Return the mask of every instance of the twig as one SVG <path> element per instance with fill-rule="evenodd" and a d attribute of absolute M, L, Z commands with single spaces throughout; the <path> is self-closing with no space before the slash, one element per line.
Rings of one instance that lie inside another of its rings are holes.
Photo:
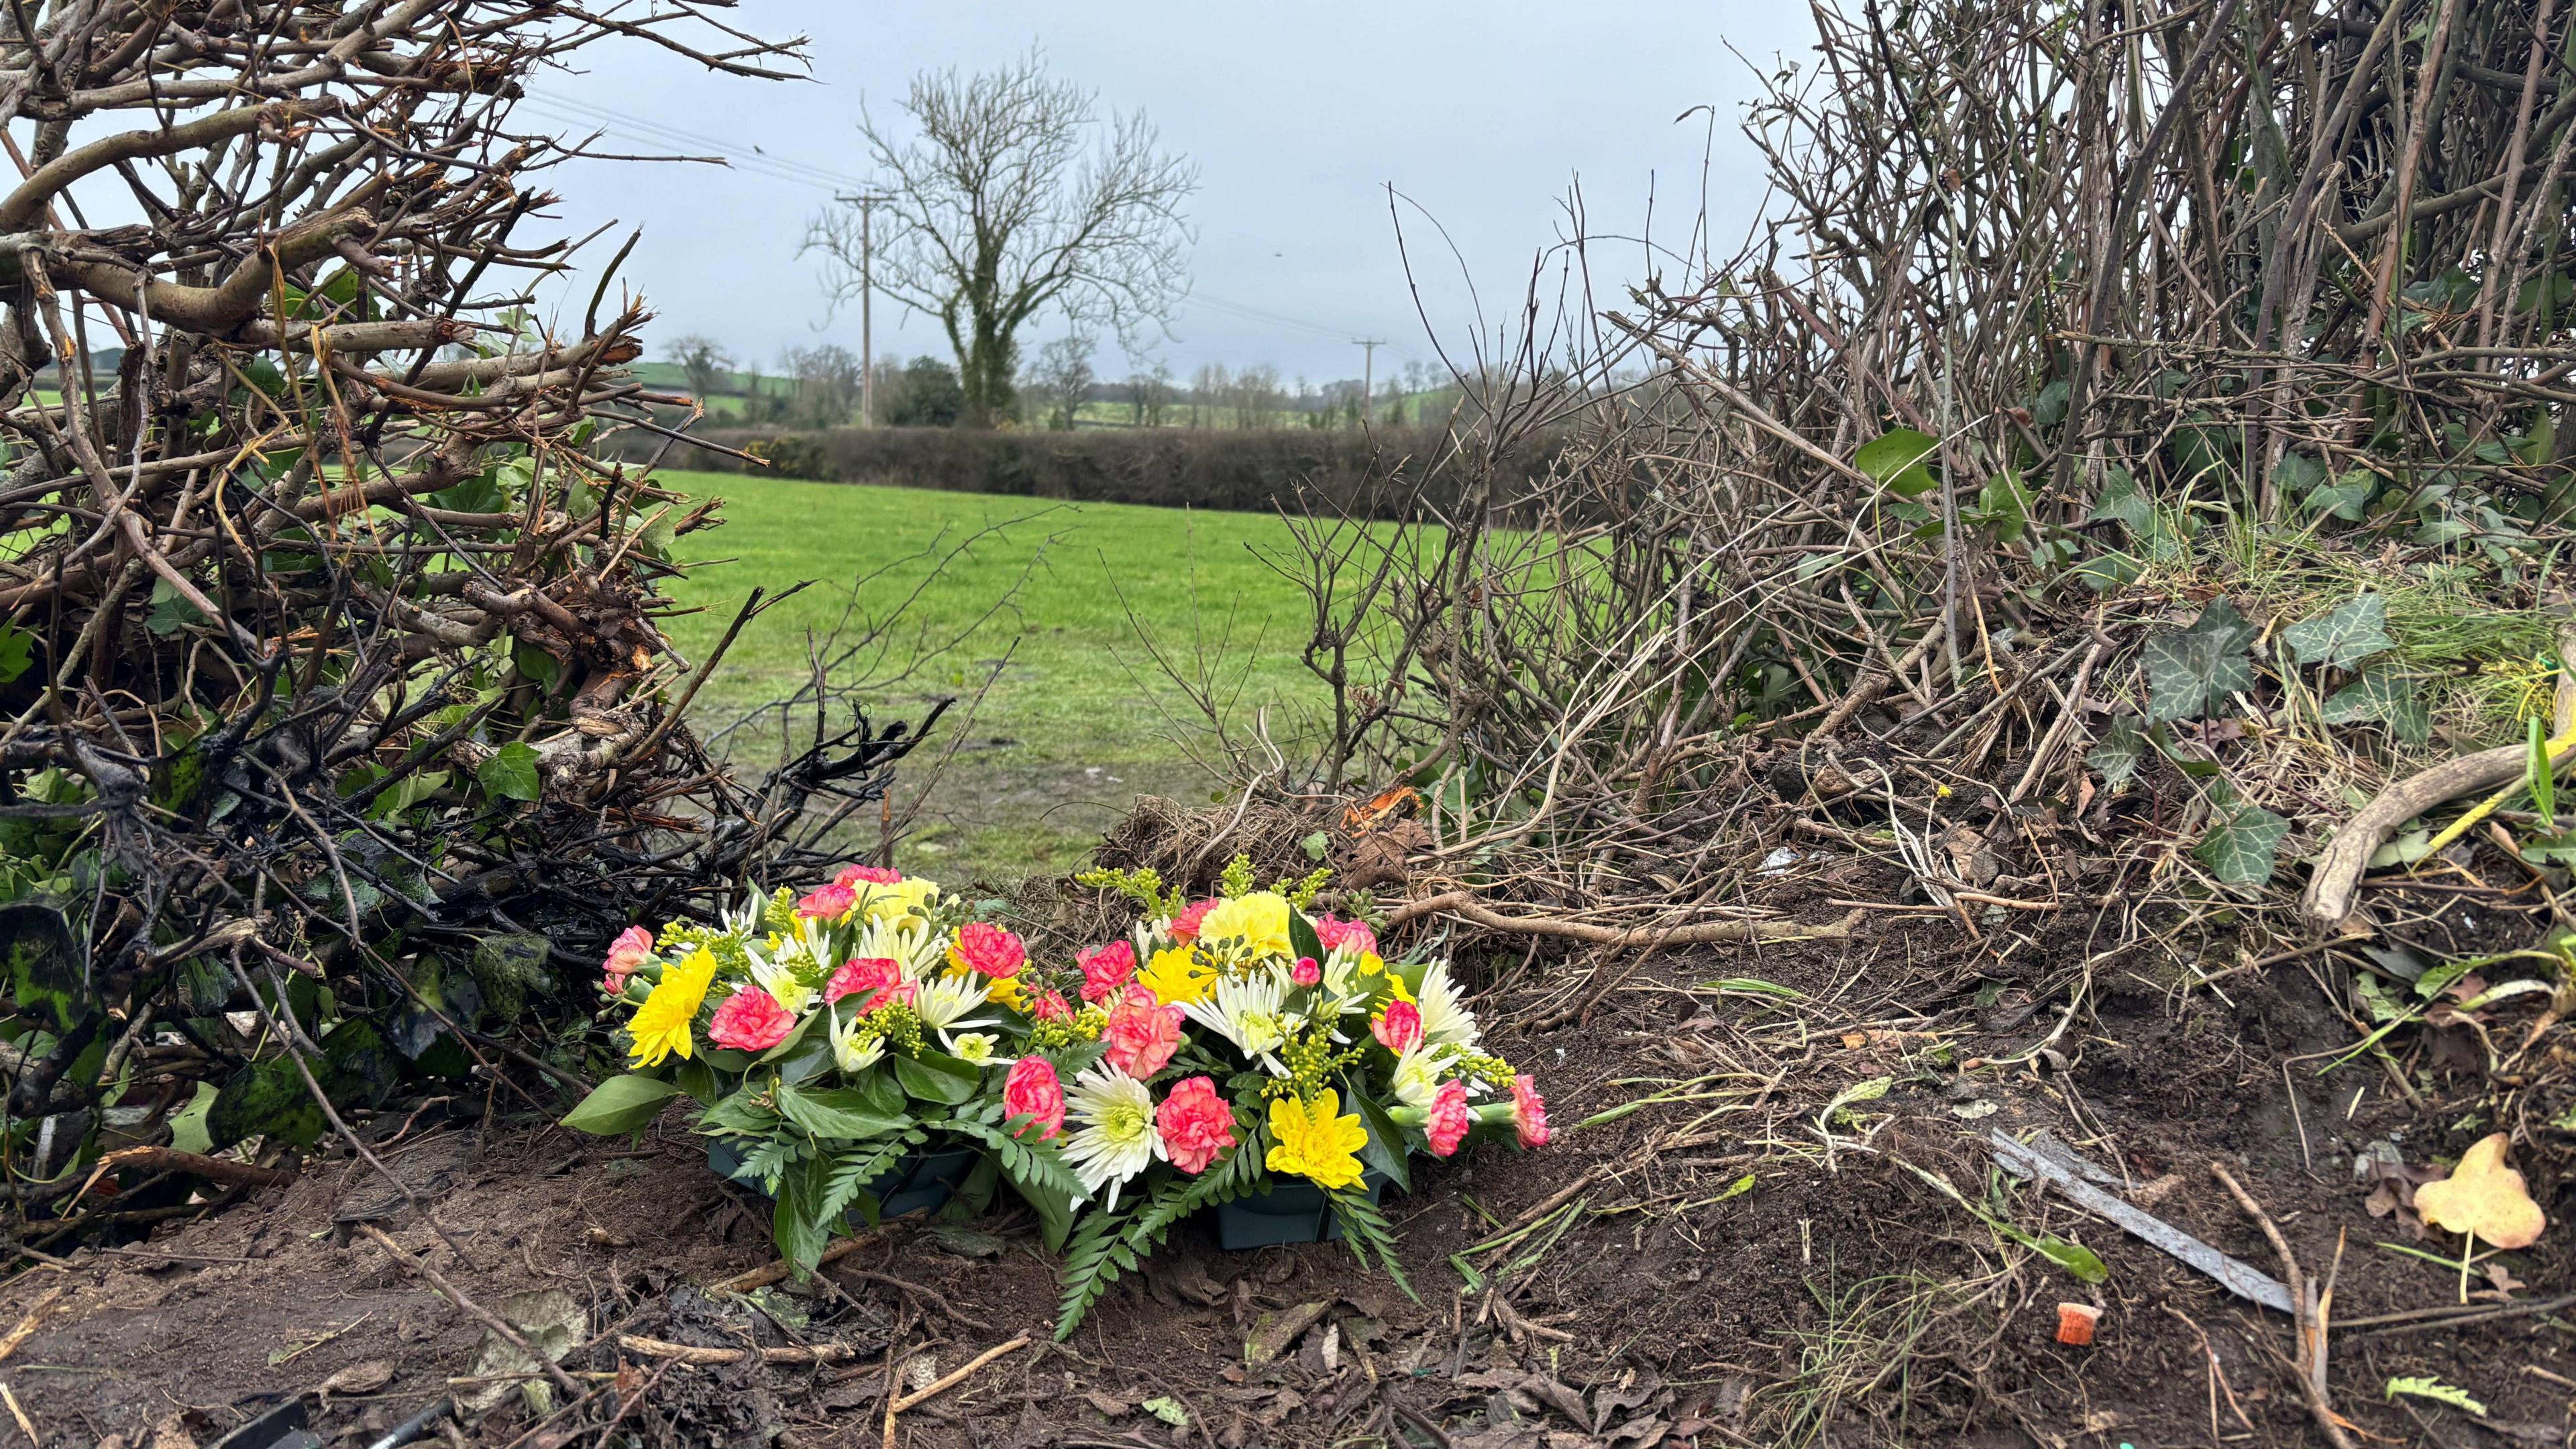
<path fill-rule="evenodd" d="M 42 1440 L 35 1424 L 21 1405 L 10 1385 L 0 1381 L 0 1401 L 4 1401 L 12 1417 L 33 1446 L 41 1446 Z"/>
<path fill-rule="evenodd" d="M 782 1259 L 710 1285 L 706 1291 L 713 1293 L 742 1293 L 786 1280 L 792 1266 Z M 827 1246 L 817 1261 L 817 1268 L 834 1264 L 873 1240 L 885 1230 L 881 1228 L 838 1240 Z"/>
<path fill-rule="evenodd" d="M 6 1336 L 0 1338 L 0 1361 L 4 1361 L 34 1334 L 43 1316 L 68 1291 L 65 1286 L 58 1284 L 43 1294 Z"/>
<path fill-rule="evenodd" d="M 623 1349 L 649 1357 L 668 1359 L 684 1364 L 702 1366 L 735 1364 L 756 1356 L 763 1363 L 788 1365 L 837 1363 L 856 1357 L 857 1350 L 845 1343 L 826 1343 L 803 1346 L 745 1348 L 717 1348 L 689 1346 L 632 1334 L 619 1334 L 617 1341 Z"/>
<path fill-rule="evenodd" d="M 2284 1237 L 2261 1207 L 2220 1162 L 2212 1162 L 2211 1171 L 2261 1229 L 2281 1262 L 2294 1305 L 2297 1352 L 2293 1364 L 2303 1395 L 2320 1430 L 2339 1449 L 2354 1449 L 2353 1443 L 2330 1404 L 2322 1375 L 2325 1347 L 2322 1333 L 2316 1319 L 2316 1304 L 2308 1295 L 2308 1284 Z"/>
<path fill-rule="evenodd" d="M 921 1389 L 904 1395 L 891 1403 L 890 1414 L 899 1414 L 961 1383 L 985 1365 L 1027 1346 L 1031 1340 L 1024 1334 L 986 1351 L 964 1365 Z"/>
<path fill-rule="evenodd" d="M 472 1301 L 424 1259 L 405 1251 L 394 1239 L 372 1223 L 360 1223 L 357 1227 L 386 1251 L 398 1265 L 428 1281 L 460 1309 L 475 1318 L 534 1363 L 566 1394 L 577 1397 L 584 1393 L 579 1384 L 554 1361 L 534 1348 L 517 1329 Z"/>

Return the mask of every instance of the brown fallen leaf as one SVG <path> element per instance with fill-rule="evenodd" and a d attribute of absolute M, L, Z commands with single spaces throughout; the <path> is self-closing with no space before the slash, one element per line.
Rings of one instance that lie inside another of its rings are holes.
<path fill-rule="evenodd" d="M 383 1388 L 395 1375 L 395 1366 L 390 1360 L 371 1359 L 349 1365 L 330 1375 L 318 1388 L 319 1397 L 326 1405 L 332 1394 L 355 1395 L 371 1394 Z"/>
<path fill-rule="evenodd" d="M 2511 1250 L 2531 1246 L 2546 1229 L 2546 1216 L 2529 1195 L 2522 1174 L 2504 1164 L 2508 1136 L 2496 1132 L 2471 1146 L 2448 1179 L 2416 1188 L 2414 1208 L 2428 1223 L 2454 1233 L 2471 1234 L 2497 1248 Z"/>

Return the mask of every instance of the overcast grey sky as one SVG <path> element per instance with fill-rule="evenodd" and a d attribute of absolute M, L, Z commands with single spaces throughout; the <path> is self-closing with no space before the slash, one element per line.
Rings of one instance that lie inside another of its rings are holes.
<path fill-rule="evenodd" d="M 869 171 L 854 125 L 863 96 L 882 120 L 920 69 L 990 67 L 1040 43 L 1055 73 L 1096 89 L 1105 108 L 1146 110 L 1165 142 L 1200 165 L 1192 298 L 1159 351 L 1181 377 L 1201 362 L 1268 363 L 1315 381 L 1359 375 L 1358 335 L 1387 337 L 1377 370 L 1432 358 L 1399 255 L 1387 186 L 1420 204 L 1403 221 L 1432 322 L 1449 338 L 1474 325 L 1453 242 L 1494 323 L 1525 287 L 1531 258 L 1566 230 L 1564 199 L 1579 180 L 1593 235 L 1639 236 L 1654 195 L 1656 241 L 1682 245 L 1705 183 L 1723 255 L 1760 203 L 1756 160 L 1736 129 L 1755 65 L 1804 59 L 1814 31 L 1803 5 L 1665 0 L 1358 4 L 1329 0 L 1292 8 L 1116 1 L 1094 5 L 750 0 L 732 18 L 755 32 L 808 34 L 814 81 L 778 84 L 711 75 L 642 44 L 591 50 L 586 73 L 540 77 L 518 120 L 551 128 L 605 125 L 607 150 L 675 150 L 664 126 L 747 158 L 740 169 L 585 161 L 549 173 L 571 235 L 613 218 L 644 233 L 625 271 L 657 310 L 656 339 L 703 332 L 764 363 L 788 345 L 858 341 L 855 312 L 824 327 L 817 266 L 795 254 L 807 216 Z M 879 302 L 878 355 L 946 351 L 936 324 Z M 1645 273 L 1644 250 L 1633 241 L 1592 250 L 1595 277 L 1616 283 Z M 592 246 L 575 312 L 619 237 Z M 1110 342 L 1099 367 L 1114 377 L 1127 365 Z"/>

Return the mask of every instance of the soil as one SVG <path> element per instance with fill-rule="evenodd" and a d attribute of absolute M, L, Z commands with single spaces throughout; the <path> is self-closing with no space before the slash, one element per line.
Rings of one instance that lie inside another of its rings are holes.
<path fill-rule="evenodd" d="M 2268 1274 L 2285 1276 L 2261 1229 L 2213 1178 L 2219 1163 L 2271 1217 L 2305 1274 L 2331 1281 L 2329 1399 L 2354 1444 L 2567 1443 L 2576 1384 L 2576 1326 L 2547 1306 L 2575 1289 L 2560 1229 L 2468 1283 L 2485 1321 L 2369 1321 L 2458 1303 L 2458 1243 L 2419 1235 L 2401 1171 L 2451 1157 L 2492 1127 L 2482 1074 L 2451 1067 L 2435 1033 L 2406 1039 L 2409 1064 L 2334 1061 L 2356 1043 L 2348 983 L 2322 954 L 2191 981 L 2136 951 L 2089 962 L 2085 922 L 2046 915 L 1987 921 L 1974 942 L 1942 916 L 1885 912 L 1861 920 L 1853 939 L 1606 961 L 1625 981 L 1573 1020 L 1596 962 L 1504 963 L 1483 1002 L 1497 1047 L 1541 1076 L 1558 1134 L 1546 1149 L 1420 1163 L 1410 1196 L 1390 1199 L 1416 1301 L 1330 1243 L 1227 1254 L 1193 1222 L 1063 1344 L 1050 1341 L 1056 1286 L 1025 1215 L 887 1226 L 812 1283 L 743 1297 L 702 1288 L 771 1261 L 761 1203 L 717 1181 L 679 1113 L 629 1148 L 454 1102 L 370 1128 L 420 1208 L 351 1157 L 324 1155 L 248 1204 L 0 1284 L 0 1323 L 60 1293 L 0 1371 L 41 1444 L 197 1445 L 340 1377 L 314 1419 L 325 1444 L 362 1445 L 492 1366 L 484 1323 L 394 1260 L 365 1229 L 376 1226 L 480 1308 L 517 1312 L 551 1289 L 584 1340 L 562 1360 L 588 1397 L 552 1421 L 535 1414 L 511 1382 L 449 1442 L 785 1445 L 1431 1445 L 1478 1449 L 1747 1444 L 2173 1445 L 2327 1443 L 2291 1368 L 2292 1323 L 2058 1197 L 2000 1175 L 1984 1140 L 2045 1129 L 2108 1174 L 2110 1190 Z M 703 1346 L 845 1344 L 842 1364 L 687 1367 L 619 1348 L 621 1333 Z M 888 1378 L 916 1386 L 1022 1334 L 1023 1346 L 884 1425 Z M 2422 930 L 2510 935 L 2525 927 L 2426 900 Z M 2108 1276 L 2090 1284 L 2027 1244 L 2054 1235 L 2093 1252 Z M 2090 1347 L 2057 1341 L 2062 1301 L 2102 1310 Z M 2484 1413 L 2386 1390 L 2401 1376 L 2456 1386 Z M 1812 921 L 1838 918 L 1822 884 L 1781 892 Z M 1925 1178 L 1930 1174 L 2014 1229 L 2004 1235 Z M 2556 1175 L 2535 1173 L 2534 1195 L 2563 1217 Z M 1535 1222 L 1503 1249 L 1476 1246 Z"/>

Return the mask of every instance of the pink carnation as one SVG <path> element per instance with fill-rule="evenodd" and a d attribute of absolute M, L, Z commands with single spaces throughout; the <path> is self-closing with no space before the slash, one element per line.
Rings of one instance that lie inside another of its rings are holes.
<path fill-rule="evenodd" d="M 1514 1120 L 1520 1144 L 1525 1148 L 1543 1147 L 1549 1140 L 1550 1134 L 1544 1100 L 1534 1086 L 1534 1078 L 1526 1073 L 1514 1078 Z"/>
<path fill-rule="evenodd" d="M 1340 920 L 1329 914 L 1315 918 L 1314 923 L 1318 939 L 1328 952 L 1347 949 L 1354 954 L 1378 952 L 1378 944 L 1372 929 L 1365 922 Z"/>
<path fill-rule="evenodd" d="M 1030 1008 L 1030 1014 L 1036 1021 L 1059 1022 L 1071 1020 L 1074 1014 L 1069 1002 L 1059 990 L 1049 988 L 1037 995 Z"/>
<path fill-rule="evenodd" d="M 835 887 L 853 891 L 860 885 L 887 886 L 899 884 L 903 879 L 901 872 L 893 869 L 859 864 L 844 866 L 837 874 L 832 883 Z"/>
<path fill-rule="evenodd" d="M 836 883 L 822 887 L 798 900 L 795 905 L 796 914 L 801 918 L 836 919 L 849 913 L 856 903 L 855 893 L 850 887 Z"/>
<path fill-rule="evenodd" d="M 1007 1114 L 1033 1119 L 1019 1130 L 1024 1132 L 1029 1124 L 1040 1128 L 1041 1141 L 1053 1139 L 1060 1133 L 1064 1121 L 1066 1105 L 1059 1077 L 1051 1063 L 1041 1056 L 1031 1055 L 1015 1061 L 1006 1079 L 1004 1098 Z"/>
<path fill-rule="evenodd" d="M 1171 1162 L 1182 1171 L 1194 1174 L 1204 1171 L 1220 1151 L 1237 1143 L 1232 1131 L 1234 1120 L 1232 1107 L 1220 1097 L 1210 1076 L 1193 1076 L 1177 1082 L 1157 1110 L 1156 1121 Z"/>
<path fill-rule="evenodd" d="M 1173 918 L 1167 930 L 1176 941 L 1194 942 L 1204 918 L 1219 904 L 1214 899 L 1193 903 Z"/>
<path fill-rule="evenodd" d="M 1121 940 L 1078 954 L 1077 961 L 1085 979 L 1079 995 L 1087 1002 L 1102 1002 L 1118 994 L 1133 977 L 1137 966 L 1135 951 L 1131 943 Z"/>
<path fill-rule="evenodd" d="M 747 984 L 717 1008 L 708 1026 L 708 1038 L 716 1046 L 763 1052 L 786 1038 L 795 1025 L 795 1016 L 784 1009 L 767 991 Z"/>
<path fill-rule="evenodd" d="M 1442 1083 L 1426 1118 L 1424 1129 L 1433 1153 L 1443 1158 L 1456 1152 L 1473 1124 L 1473 1116 L 1467 1104 L 1467 1091 L 1464 1081 L 1453 1079 Z"/>
<path fill-rule="evenodd" d="M 1026 960 L 1026 950 L 1020 939 L 1011 932 L 983 922 L 970 922 L 960 928 L 948 954 L 953 963 L 997 980 L 1006 980 L 1019 973 Z"/>
<path fill-rule="evenodd" d="M 913 1005 L 917 997 L 917 986 L 904 981 L 899 963 L 889 958 L 855 958 L 846 962 L 826 983 L 824 994 L 827 1003 L 836 1003 L 846 996 L 873 991 L 876 995 L 861 1006 L 863 1015 L 893 1004 Z"/>
<path fill-rule="evenodd" d="M 1311 987 L 1319 983 L 1321 978 L 1320 965 L 1311 957 L 1299 957 L 1291 971 L 1291 978 L 1294 984 L 1301 987 Z"/>
<path fill-rule="evenodd" d="M 1180 1045 L 1184 1012 L 1177 1006 L 1162 1006 L 1150 990 L 1131 986 L 1109 1012 L 1101 1039 L 1108 1044 L 1105 1059 L 1110 1066 L 1140 1080 L 1150 1078 L 1167 1064 Z"/>
<path fill-rule="evenodd" d="M 1391 999 L 1371 1021 L 1372 1033 L 1380 1044 L 1399 1055 L 1419 1044 L 1423 1038 L 1423 1025 L 1419 1009 L 1414 1003 L 1400 999 Z"/>
<path fill-rule="evenodd" d="M 652 956 L 653 936 L 640 926 L 629 926 L 614 939 L 603 962 L 604 990 L 613 995 L 622 992 L 629 976 Z"/>

